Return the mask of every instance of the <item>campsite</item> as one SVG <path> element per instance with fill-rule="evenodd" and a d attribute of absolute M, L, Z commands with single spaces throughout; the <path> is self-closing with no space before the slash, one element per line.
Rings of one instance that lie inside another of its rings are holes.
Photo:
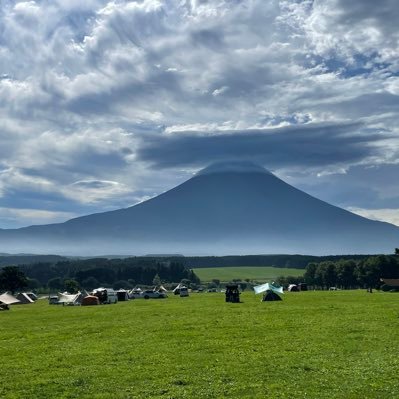
<path fill-rule="evenodd" d="M 241 303 L 226 303 L 223 293 L 193 293 L 187 299 L 170 294 L 167 300 L 137 300 L 120 302 L 116 305 L 98 306 L 50 306 L 47 300 L 38 300 L 35 304 L 13 306 L 11 311 L 0 313 L 0 356 L 3 365 L 0 398 L 144 398 L 201 398 L 232 397 L 252 398 L 265 397 L 276 398 L 393 398 L 399 396 L 399 382 L 397 378 L 399 335 L 399 314 L 397 294 L 389 292 L 376 292 L 369 294 L 364 290 L 334 291 L 285 292 L 283 300 L 278 302 L 261 302 L 261 296 L 247 290 L 240 295 Z"/>

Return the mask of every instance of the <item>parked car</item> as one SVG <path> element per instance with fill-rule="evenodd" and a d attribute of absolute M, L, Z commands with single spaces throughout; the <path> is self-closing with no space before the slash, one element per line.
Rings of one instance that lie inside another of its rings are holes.
<path fill-rule="evenodd" d="M 187 297 L 189 296 L 189 292 L 187 287 L 181 287 L 180 290 L 180 297 Z"/>
<path fill-rule="evenodd" d="M 148 290 L 144 291 L 137 293 L 130 294 L 130 299 L 137 299 L 141 298 L 145 299 L 156 298 L 167 298 L 168 296 L 163 292 L 155 291 L 151 290 Z"/>
<path fill-rule="evenodd" d="M 101 304 L 106 304 L 117 303 L 118 299 L 116 291 L 111 288 L 100 288 L 93 290 L 92 296 L 93 295 L 98 297 Z"/>
<path fill-rule="evenodd" d="M 143 296 L 141 296 L 143 292 L 141 289 L 142 288 L 134 288 L 128 292 L 129 298 L 130 299 L 140 298 Z"/>
<path fill-rule="evenodd" d="M 49 304 L 52 305 L 58 305 L 60 304 L 58 296 L 54 295 L 53 296 L 49 296 Z"/>

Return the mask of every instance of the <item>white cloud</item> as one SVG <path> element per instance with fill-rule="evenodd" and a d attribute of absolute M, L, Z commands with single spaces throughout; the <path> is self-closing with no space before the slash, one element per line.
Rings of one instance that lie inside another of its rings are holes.
<path fill-rule="evenodd" d="M 78 216 L 71 212 L 50 211 L 46 210 L 30 209 L 10 208 L 0 207 L 0 220 L 4 224 L 17 227 L 22 227 L 28 225 L 41 224 L 56 223 L 63 222 L 76 216 Z"/>
<path fill-rule="evenodd" d="M 345 152 L 345 162 L 338 150 L 336 157 L 311 168 L 312 179 L 318 172 L 324 178 L 357 165 L 394 163 L 398 153 L 398 34 L 397 26 L 398 8 L 393 0 L 379 2 L 334 0 L 278 1 L 177 0 L 109 1 L 105 0 L 71 1 L 21 1 L 7 0 L 0 4 L 0 172 L 0 204 L 19 200 L 15 196 L 23 190 L 24 196 L 52 195 L 55 208 L 58 201 L 75 212 L 82 212 L 94 203 L 98 212 L 111 204 L 124 206 L 136 198 L 164 191 L 189 176 L 191 172 L 180 172 L 182 165 L 168 174 L 148 169 L 148 163 L 139 158 L 141 147 L 150 141 L 189 132 L 197 136 L 209 136 L 261 129 L 304 125 L 326 122 L 336 126 L 358 122 L 363 126 L 361 131 L 347 131 L 348 135 L 369 137 L 367 156 Z M 281 145 L 288 158 L 296 160 L 298 164 L 280 165 L 281 170 L 289 174 L 304 166 L 304 157 L 291 153 L 291 139 Z M 201 161 L 190 164 L 190 155 L 184 153 L 187 171 L 199 166 Z M 112 182 L 116 183 L 96 187 L 75 182 Z M 76 191 L 75 198 L 67 193 L 72 186 Z M 256 150 L 267 153 L 267 147 Z"/>
<path fill-rule="evenodd" d="M 93 203 L 106 200 L 110 200 L 114 197 L 118 197 L 124 194 L 130 193 L 131 189 L 120 183 L 113 181 L 101 180 L 103 181 L 95 180 L 84 180 L 75 182 L 68 186 L 63 190 L 63 194 L 67 197 L 77 200 L 83 203 Z"/>
<path fill-rule="evenodd" d="M 399 209 L 364 209 L 353 207 L 349 207 L 348 210 L 361 216 L 374 220 L 383 221 L 394 224 L 399 226 Z"/>
<path fill-rule="evenodd" d="M 212 93 L 213 96 L 215 97 L 221 95 L 228 90 L 228 86 L 224 86 L 218 89 L 215 89 Z"/>

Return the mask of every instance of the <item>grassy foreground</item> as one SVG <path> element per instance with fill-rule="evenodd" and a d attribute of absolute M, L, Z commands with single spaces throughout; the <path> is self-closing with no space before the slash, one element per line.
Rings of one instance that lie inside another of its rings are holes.
<path fill-rule="evenodd" d="M 280 276 L 299 276 L 303 275 L 305 271 L 304 269 L 287 268 L 280 268 L 268 266 L 261 267 L 251 266 L 245 266 L 243 267 L 227 267 L 205 268 L 199 268 L 193 269 L 195 273 L 200 279 L 201 281 L 206 282 L 212 281 L 212 279 L 218 279 L 223 282 L 227 282 L 235 279 L 239 279 L 243 280 L 247 279 L 254 280 L 267 280 L 274 279 Z"/>
<path fill-rule="evenodd" d="M 192 294 L 189 298 L 171 297 L 165 300 L 139 300 L 95 307 L 69 307 L 49 306 L 44 300 L 32 305 L 13 306 L 12 311 L 0 312 L 0 348 L 1 370 L 0 398 L 162 398 L 394 398 L 399 397 L 399 381 L 396 374 L 399 369 L 399 294 L 379 293 L 368 294 L 362 291 L 286 293 L 282 302 L 260 303 L 260 297 L 249 292 L 242 294 L 242 304 L 226 304 L 222 294 Z"/>

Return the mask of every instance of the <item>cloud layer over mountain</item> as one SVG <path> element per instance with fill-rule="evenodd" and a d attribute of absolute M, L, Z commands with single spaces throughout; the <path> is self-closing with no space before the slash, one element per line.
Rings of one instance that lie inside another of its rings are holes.
<path fill-rule="evenodd" d="M 0 8 L 0 228 L 64 220 L 72 216 L 129 206 L 163 191 L 190 177 L 195 171 L 213 161 L 228 159 L 249 159 L 259 162 L 289 182 L 329 202 L 389 221 L 399 207 L 399 190 L 395 180 L 398 174 L 399 70 L 397 21 L 399 8 L 394 0 L 370 1 L 325 0 L 321 1 L 208 0 L 78 1 L 55 0 L 19 1 L 3 0 Z"/>

